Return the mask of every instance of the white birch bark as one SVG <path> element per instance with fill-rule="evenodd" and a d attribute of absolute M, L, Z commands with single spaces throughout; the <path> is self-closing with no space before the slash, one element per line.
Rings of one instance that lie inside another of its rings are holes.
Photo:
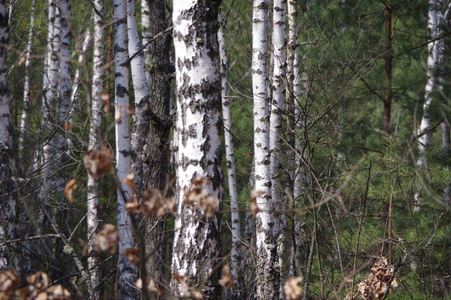
<path fill-rule="evenodd" d="M 443 10 L 443 4 L 442 0 L 429 0 L 428 23 L 428 27 L 430 38 L 430 40 L 436 40 L 428 44 L 427 75 L 427 80 L 425 88 L 425 92 L 423 108 L 423 114 L 420 125 L 417 132 L 418 136 L 417 140 L 419 153 L 416 164 L 419 169 L 427 169 L 426 153 L 430 140 L 430 132 L 426 132 L 432 127 L 432 120 L 429 110 L 433 102 L 437 97 L 438 92 L 443 89 L 443 69 L 444 58 L 445 42 L 444 38 L 436 39 L 443 34 L 444 17 Z M 420 191 L 417 191 L 414 197 L 414 210 L 419 212 L 421 199 Z M 418 190 L 422 190 L 419 186 Z"/>
<path fill-rule="evenodd" d="M 255 171 L 255 190 L 265 193 L 257 198 L 257 204 L 261 211 L 256 218 L 257 276 L 257 299 L 277 299 L 279 296 L 279 272 L 277 256 L 277 250 L 275 238 L 276 220 L 274 213 L 275 206 L 271 198 L 271 177 L 270 166 L 269 131 L 269 108 L 267 94 L 267 41 L 268 19 L 267 17 L 269 0 L 254 0 L 253 6 L 252 51 L 252 79 L 254 106 L 254 149 Z"/>
<path fill-rule="evenodd" d="M 94 43 L 93 68 L 91 106 L 91 119 L 89 139 L 89 149 L 99 148 L 99 139 L 101 120 L 101 114 L 103 82 L 102 80 L 103 74 L 103 62 L 104 50 L 103 41 L 104 37 L 103 30 L 103 23 L 102 16 L 98 15 L 103 11 L 103 0 L 95 0 L 94 5 L 93 17 L 94 23 Z M 98 184 L 97 179 L 92 176 L 88 172 L 87 193 L 87 233 L 88 249 L 89 253 L 95 252 L 94 239 L 99 224 L 97 208 L 98 206 Z M 97 256 L 92 256 L 88 258 L 88 264 L 91 281 L 93 287 L 97 286 L 100 281 L 100 275 L 98 265 L 99 260 Z M 98 299 L 100 296 L 98 291 L 94 291 L 93 299 Z"/>
<path fill-rule="evenodd" d="M 133 130 L 131 138 L 131 149 L 133 153 L 132 169 L 135 176 L 135 182 L 140 188 L 146 187 L 142 181 L 142 166 L 143 148 L 147 139 L 149 123 L 144 113 L 149 109 L 150 101 L 150 93 L 146 77 L 144 56 L 142 51 L 140 52 L 142 45 L 139 38 L 136 21 L 134 4 L 134 0 L 127 0 L 127 18 L 128 40 L 128 46 L 129 56 L 133 58 L 130 63 L 134 93 L 134 100 Z"/>
<path fill-rule="evenodd" d="M 231 274 L 234 281 L 234 286 L 233 297 L 239 300 L 244 286 L 244 259 L 241 247 L 241 229 L 238 199 L 234 150 L 232 131 L 232 122 L 229 102 L 228 89 L 228 59 L 225 42 L 224 34 L 225 28 L 225 24 L 223 24 L 218 32 L 218 40 L 220 56 L 221 89 L 222 109 L 226 160 L 231 213 L 232 246 L 231 253 Z"/>
<path fill-rule="evenodd" d="M 2 242 L 13 239 L 18 238 L 18 231 L 16 219 L 16 212 L 17 206 L 15 194 L 15 183 L 12 179 L 17 175 L 15 171 L 17 167 L 15 163 L 14 155 L 11 117 L 10 114 L 10 106 L 11 100 L 8 89 L 7 82 L 7 52 L 9 40 L 8 12 L 6 8 L 6 0 L 0 0 L 0 43 L 2 46 L 0 48 L 0 217 L 2 221 L 0 228 L 0 239 Z M 0 271 L 11 268 L 21 271 L 21 249 L 10 244 L 1 243 L 0 246 Z"/>
<path fill-rule="evenodd" d="M 56 4 L 54 0 L 48 0 L 48 26 L 47 45 L 45 63 L 44 67 L 43 94 L 42 108 L 43 112 L 43 128 L 45 136 L 51 136 L 54 129 L 56 107 L 55 100 L 57 97 L 58 77 L 59 63 L 58 58 L 60 40 L 55 37 L 54 33 Z M 51 178 L 52 174 L 51 165 L 54 161 L 54 140 L 51 138 L 44 143 L 43 150 L 41 180 L 40 200 L 44 206 L 47 204 L 52 182 Z M 42 210 L 39 215 L 39 220 L 38 224 L 44 225 L 44 215 Z M 40 227 L 38 227 L 38 233 L 40 233 Z"/>
<path fill-rule="evenodd" d="M 283 194 L 281 188 L 282 170 L 280 158 L 281 152 L 282 116 L 285 111 L 285 91 L 286 69 L 287 58 L 286 53 L 285 16 L 286 4 L 286 0 L 273 0 L 273 32 L 272 36 L 273 56 L 272 95 L 270 121 L 270 158 L 271 180 L 271 193 L 272 201 L 276 204 L 276 208 L 284 210 L 286 207 L 286 198 Z M 278 228 L 273 229 L 278 232 L 277 237 L 277 249 L 282 282 L 287 276 L 287 272 L 288 268 L 284 268 L 286 257 L 286 244 L 288 240 L 286 233 L 287 223 L 285 214 L 280 214 L 277 221 Z M 279 296 L 283 297 L 282 289 Z M 282 283 L 280 288 L 284 287 Z"/>
<path fill-rule="evenodd" d="M 143 51 L 144 53 L 144 58 L 145 64 L 149 64 L 151 59 L 151 48 L 150 41 L 152 37 L 151 28 L 150 8 L 148 0 L 141 0 L 141 14 L 142 36 L 142 41 L 143 45 L 147 45 Z M 151 88 L 151 76 L 148 68 L 145 68 L 146 79 L 149 89 Z"/>
<path fill-rule="evenodd" d="M 92 37 L 91 30 L 88 28 L 85 34 L 80 51 L 78 55 L 77 64 L 78 66 L 75 72 L 73 81 L 73 85 L 71 93 L 70 102 L 71 103 L 69 113 L 68 111 L 67 123 L 71 123 L 73 118 L 75 114 L 79 109 L 78 104 L 79 99 L 78 98 L 80 86 L 83 80 L 81 79 L 82 69 L 84 69 L 84 65 L 86 58 L 86 54 L 89 48 Z"/>
<path fill-rule="evenodd" d="M 24 92 L 23 101 L 24 107 L 21 115 L 19 139 L 19 155 L 23 158 L 23 147 L 24 139 L 27 133 L 28 111 L 28 107 L 30 102 L 31 90 L 30 68 L 31 64 L 31 58 L 30 58 L 32 50 L 34 30 L 35 17 L 35 13 L 36 7 L 35 0 L 32 0 L 31 4 L 30 21 L 30 25 L 28 37 L 25 54 L 25 59 L 24 66 L 25 70 L 24 81 Z"/>
<path fill-rule="evenodd" d="M 217 216 L 207 216 L 204 211 L 184 204 L 184 190 L 190 187 L 192 180 L 199 176 L 208 178 L 212 183 L 203 185 L 202 189 L 216 199 L 221 199 L 220 187 L 221 183 L 220 131 L 221 127 L 220 111 L 221 107 L 220 92 L 220 78 L 218 60 L 217 29 L 218 7 L 219 3 L 200 1 L 174 0 L 173 5 L 174 43 L 176 66 L 177 110 L 177 121 L 176 128 L 178 141 L 177 179 L 176 183 L 178 208 L 175 222 L 172 264 L 172 273 L 177 273 L 181 276 L 187 276 L 187 287 L 203 292 L 204 299 L 218 299 L 220 290 L 218 286 L 219 240 L 219 221 Z M 182 288 L 180 283 L 173 279 L 171 283 L 172 289 L 178 296 L 190 296 Z"/>
<path fill-rule="evenodd" d="M 129 81 L 128 68 L 124 63 L 128 60 L 127 43 L 127 12 L 125 0 L 113 0 L 114 7 L 113 12 L 114 32 L 115 90 L 116 142 L 116 169 L 119 180 L 119 184 L 117 196 L 117 222 L 118 232 L 120 236 L 119 249 L 119 265 L 120 273 L 119 277 L 120 293 L 119 299 L 137 299 L 138 295 L 138 291 L 134 286 L 135 282 L 138 278 L 138 270 L 136 266 L 128 261 L 123 254 L 124 250 L 132 248 L 136 245 L 131 219 L 125 208 L 125 202 L 131 195 L 131 188 L 122 181 L 131 173 L 131 167 L 129 117 Z"/>

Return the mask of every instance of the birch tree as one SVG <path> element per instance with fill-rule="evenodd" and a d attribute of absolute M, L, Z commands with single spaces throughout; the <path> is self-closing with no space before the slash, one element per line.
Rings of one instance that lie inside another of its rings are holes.
<path fill-rule="evenodd" d="M 253 4 L 252 49 L 252 84 L 254 107 L 254 149 L 255 171 L 255 190 L 260 193 L 256 201 L 261 212 L 257 213 L 256 222 L 257 271 L 257 299 L 277 299 L 279 296 L 279 275 L 277 255 L 277 250 L 275 238 L 277 222 L 274 213 L 275 206 L 272 200 L 271 195 L 270 150 L 269 137 L 269 108 L 267 94 L 267 49 L 268 11 L 269 0 L 254 0 Z"/>
<path fill-rule="evenodd" d="M 31 4 L 30 21 L 30 26 L 28 36 L 27 44 L 25 52 L 25 58 L 24 67 L 25 67 L 23 100 L 24 108 L 21 115 L 20 127 L 19 144 L 19 153 L 23 158 L 23 145 L 27 130 L 28 113 L 31 93 L 31 80 L 30 76 L 31 56 L 33 41 L 34 30 L 35 22 L 35 11 L 36 7 L 35 0 L 32 0 Z"/>
<path fill-rule="evenodd" d="M 281 190 L 281 179 L 287 179 L 282 176 L 282 168 L 280 159 L 281 155 L 282 114 L 285 112 L 285 89 L 287 56 L 286 55 L 285 18 L 286 0 L 275 0 L 273 3 L 273 30 L 272 39 L 274 64 L 272 78 L 272 92 L 270 122 L 270 154 L 271 188 L 271 197 L 277 208 L 286 210 L 285 199 Z M 288 240 L 286 234 L 286 218 L 285 214 L 279 214 L 277 228 L 273 229 L 278 231 L 277 246 L 280 270 L 283 272 L 288 268 L 283 268 L 286 249 L 286 243 Z M 291 181 L 291 177 L 286 180 Z"/>
<path fill-rule="evenodd" d="M 142 51 L 142 45 L 139 38 L 136 21 L 134 0 L 127 0 L 127 19 L 128 41 L 128 52 L 129 50 L 131 72 L 134 91 L 134 104 L 133 129 L 131 139 L 131 149 L 133 152 L 132 169 L 135 176 L 135 182 L 139 187 L 143 187 L 142 177 L 143 167 L 143 148 L 145 144 L 148 131 L 149 123 L 145 115 L 149 109 L 150 101 L 150 94 L 146 78 L 144 55 Z"/>
<path fill-rule="evenodd" d="M 443 87 L 444 77 L 443 71 L 445 44 L 445 39 L 440 37 L 444 32 L 446 24 L 444 16 L 444 3 L 440 0 L 429 0 L 428 23 L 428 29 L 431 42 L 428 45 L 427 74 L 427 80 L 425 88 L 425 92 L 423 108 L 423 113 L 420 125 L 417 132 L 418 136 L 417 140 L 419 153 L 416 164 L 419 169 L 428 169 L 427 164 L 426 155 L 430 140 L 430 133 L 429 129 L 433 126 L 431 113 L 430 109 L 433 102 L 438 101 L 438 95 L 443 92 Z M 421 199 L 420 191 L 417 191 L 414 197 L 414 210 L 419 211 Z"/>
<path fill-rule="evenodd" d="M 217 38 L 219 2 L 215 2 L 175 0 L 173 4 L 174 44 L 175 53 L 177 100 L 177 122 L 176 126 L 178 151 L 176 188 L 177 214 L 175 222 L 172 267 L 172 273 L 177 274 L 171 282 L 172 290 L 178 295 L 186 297 L 201 291 L 204 295 L 204 299 L 218 299 L 220 290 L 218 286 L 219 242 L 219 221 L 216 213 L 221 196 L 220 187 L 221 183 L 220 130 L 222 125 L 220 115 L 221 104 L 220 95 L 220 81 Z"/>
<path fill-rule="evenodd" d="M 104 50 L 103 41 L 104 37 L 102 12 L 103 10 L 103 0 L 95 0 L 94 4 L 93 17 L 94 24 L 93 65 L 91 105 L 91 113 L 89 137 L 89 150 L 99 148 L 99 139 L 101 120 L 101 111 L 103 83 L 102 79 L 103 75 L 103 64 Z M 87 233 L 88 249 L 89 253 L 95 252 L 94 240 L 95 234 L 99 225 L 98 214 L 98 183 L 95 177 L 88 173 L 87 192 Z M 99 269 L 97 265 L 99 261 L 98 257 L 94 256 L 88 258 L 88 266 L 90 270 L 90 276 L 93 287 L 98 285 L 100 278 Z M 95 290 L 95 298 L 100 297 Z"/>
<path fill-rule="evenodd" d="M 143 51 L 144 51 L 144 60 L 146 64 L 149 64 L 151 57 L 151 48 L 150 41 L 152 36 L 151 25 L 151 16 L 150 18 L 151 13 L 149 4 L 149 0 L 144 0 L 146 1 L 141 1 L 141 16 L 142 36 L 142 43 L 145 47 Z M 151 76 L 149 71 L 146 67 L 145 70 L 147 83 L 149 88 L 151 87 Z M 161 1 L 156 1 L 159 2 Z"/>
<path fill-rule="evenodd" d="M 9 36 L 8 13 L 5 0 L 1 0 L 0 3 L 0 102 L 0 216 L 2 221 L 0 227 L 0 270 L 11 268 L 21 271 L 21 251 L 20 247 L 11 245 L 6 241 L 18 238 L 18 232 L 16 215 L 17 205 L 15 194 L 15 183 L 13 178 L 17 176 L 17 167 L 14 156 L 14 149 L 10 108 L 11 99 L 9 93 L 7 83 L 7 52 L 9 41 Z"/>
<path fill-rule="evenodd" d="M 125 208 L 125 202 L 131 197 L 132 193 L 131 187 L 123 182 L 131 172 L 130 140 L 129 119 L 129 80 L 128 69 L 125 63 L 128 59 L 127 44 L 127 8 L 125 0 L 114 0 L 113 4 L 114 40 L 115 45 L 114 50 L 115 72 L 115 103 L 116 157 L 116 171 L 119 178 L 117 196 L 117 222 L 118 232 L 120 236 L 119 249 L 119 271 L 120 299 L 136 299 L 138 296 L 138 290 L 133 286 L 138 278 L 138 270 L 136 266 L 129 261 L 124 254 L 124 250 L 132 248 L 136 246 L 134 234 L 130 216 Z"/>
<path fill-rule="evenodd" d="M 226 29 L 225 19 L 221 24 L 221 28 L 218 32 L 218 39 L 220 58 L 221 88 L 222 112 L 224 131 L 224 137 L 226 157 L 227 175 L 230 201 L 231 217 L 232 244 L 231 255 L 231 275 L 234 281 L 234 288 L 233 297 L 240 299 L 244 289 L 244 259 L 241 247 L 241 228 L 239 210 L 236 176 L 236 171 L 234 150 L 232 130 L 232 122 L 229 102 L 228 89 L 228 57 L 226 49 L 224 33 Z"/>

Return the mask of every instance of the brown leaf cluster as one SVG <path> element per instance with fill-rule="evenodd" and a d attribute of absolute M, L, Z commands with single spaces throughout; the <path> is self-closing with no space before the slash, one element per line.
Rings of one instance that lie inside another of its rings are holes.
<path fill-rule="evenodd" d="M 91 176 L 98 178 L 107 174 L 109 170 L 113 168 L 113 157 L 110 151 L 107 147 L 102 147 L 98 149 L 93 148 L 88 151 L 84 159 L 84 166 Z"/>
<path fill-rule="evenodd" d="M 140 260 L 139 257 L 139 253 L 137 248 L 128 248 L 123 251 L 124 256 L 126 256 L 128 260 L 132 263 L 136 265 L 138 264 Z"/>
<path fill-rule="evenodd" d="M 190 290 L 186 282 L 188 278 L 187 276 L 181 276 L 177 273 L 174 273 L 173 276 L 176 280 L 181 286 L 181 289 L 180 289 L 182 297 L 190 297 L 196 300 L 203 300 L 203 296 L 201 292 L 196 290 Z"/>
<path fill-rule="evenodd" d="M 221 271 L 222 275 L 221 279 L 219 280 L 219 284 L 224 287 L 227 288 L 232 288 L 234 285 L 233 279 L 231 275 L 231 269 L 229 264 L 228 264 L 224 266 Z"/>
<path fill-rule="evenodd" d="M 258 207 L 257 202 L 257 198 L 264 195 L 265 193 L 266 192 L 252 190 L 251 193 L 251 197 L 249 205 L 249 209 L 251 210 L 252 214 L 252 218 L 256 219 L 255 218 L 258 212 L 260 212 L 260 210 Z"/>
<path fill-rule="evenodd" d="M 395 275 L 394 268 L 392 265 L 388 265 L 387 259 L 385 257 L 381 257 L 371 268 L 371 273 L 366 280 L 360 282 L 357 286 L 357 290 L 361 298 L 367 300 L 376 300 L 383 299 L 384 296 L 388 291 L 390 289 L 398 286 Z"/>
<path fill-rule="evenodd" d="M 164 217 L 171 213 L 175 211 L 176 207 L 174 201 L 171 199 L 164 197 L 158 189 L 149 189 L 143 193 L 141 197 L 141 206 L 140 211 L 143 215 L 147 216 L 152 215 L 159 217 Z"/>
<path fill-rule="evenodd" d="M 111 254 L 115 254 L 117 247 L 118 247 L 119 235 L 114 225 L 110 224 L 104 224 L 101 231 L 95 236 L 95 241 L 94 241 L 98 252 L 103 251 L 108 252 Z"/>
<path fill-rule="evenodd" d="M 72 179 L 66 184 L 64 193 L 66 198 L 70 201 L 68 202 L 73 202 L 73 190 L 77 188 L 76 180 L 74 179 Z"/>
<path fill-rule="evenodd" d="M 43 272 L 38 272 L 27 277 L 28 286 L 19 289 L 21 282 L 19 274 L 16 270 L 7 270 L 0 273 L 0 299 L 12 299 L 19 296 L 22 299 L 47 300 L 68 300 L 72 298 L 69 291 L 60 285 L 55 285 L 49 286 L 50 282 L 48 275 Z"/>
<path fill-rule="evenodd" d="M 213 217 L 217 210 L 219 205 L 219 201 L 211 192 L 211 188 L 212 184 L 209 178 L 199 176 L 193 179 L 189 189 L 185 189 L 184 194 L 184 201 L 185 205 L 187 205 L 200 208 L 204 213 L 208 217 Z"/>
<path fill-rule="evenodd" d="M 146 288 L 149 293 L 160 296 L 164 296 L 166 294 L 165 293 L 164 289 L 163 289 L 156 284 L 152 276 L 147 276 L 146 279 Z M 142 280 L 140 279 L 139 278 L 135 284 L 135 285 L 138 289 L 142 289 Z"/>
<path fill-rule="evenodd" d="M 303 281 L 303 277 L 292 277 L 288 279 L 287 280 L 283 289 L 287 300 L 298 300 L 302 299 L 303 295 L 302 289 L 300 285 Z"/>

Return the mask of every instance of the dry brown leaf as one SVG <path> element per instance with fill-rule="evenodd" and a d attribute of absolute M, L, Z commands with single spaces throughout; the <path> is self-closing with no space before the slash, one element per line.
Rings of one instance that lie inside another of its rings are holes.
<path fill-rule="evenodd" d="M 160 296 L 164 296 L 165 292 L 164 289 L 160 288 L 155 282 L 152 276 L 147 276 L 146 279 L 146 287 L 148 291 L 152 294 Z"/>
<path fill-rule="evenodd" d="M 174 273 L 173 276 L 176 280 L 181 286 L 181 292 L 182 296 L 188 296 L 189 294 L 189 288 L 186 282 L 187 278 L 187 276 L 181 276 L 177 273 Z"/>
<path fill-rule="evenodd" d="M 286 282 L 284 286 L 284 291 L 286 295 L 286 299 L 289 300 L 298 300 L 302 299 L 303 295 L 302 289 L 299 285 L 302 283 L 303 279 L 302 277 L 290 277 Z"/>
<path fill-rule="evenodd" d="M 113 157 L 110 150 L 106 147 L 101 146 L 99 150 L 94 148 L 88 151 L 84 159 L 84 165 L 87 170 L 91 176 L 96 177 L 100 177 L 106 175 L 111 168 L 112 170 L 113 164 Z"/>
<path fill-rule="evenodd" d="M 88 246 L 87 242 L 83 239 L 81 238 L 77 238 L 77 241 L 82 248 L 82 252 L 83 256 L 89 255 L 88 254 Z"/>
<path fill-rule="evenodd" d="M 174 201 L 163 196 L 158 189 L 149 189 L 143 193 L 141 197 L 141 213 L 146 216 L 153 215 L 160 217 L 164 217 L 170 213 L 173 213 L 175 210 L 175 205 Z"/>
<path fill-rule="evenodd" d="M 116 124 L 121 124 L 122 120 L 122 112 L 121 114 L 122 105 L 120 105 L 120 106 L 116 108 L 115 113 L 115 120 Z"/>
<path fill-rule="evenodd" d="M 249 207 L 252 213 L 252 218 L 255 218 L 258 212 L 259 214 L 260 210 L 259 207 L 258 209 L 257 198 L 264 195 L 265 193 L 266 192 L 252 190 L 251 193 L 251 195 Z"/>
<path fill-rule="evenodd" d="M 131 201 L 127 201 L 125 204 L 125 209 L 126 207 L 127 212 L 132 213 L 138 213 L 139 211 L 139 204 L 136 198 L 137 197 L 132 197 Z"/>
<path fill-rule="evenodd" d="M 395 275 L 395 271 L 393 266 L 388 264 L 387 258 L 381 257 L 374 263 L 371 269 L 371 274 L 369 274 L 367 279 L 364 280 L 357 285 L 357 290 L 361 298 L 367 300 L 376 300 L 383 299 L 385 295 L 390 289 L 398 286 Z"/>
<path fill-rule="evenodd" d="M 71 298 L 71 296 L 68 290 L 66 289 L 61 285 L 56 285 L 49 287 L 47 290 L 47 294 L 48 298 L 46 299 L 65 300 L 70 300 Z"/>
<path fill-rule="evenodd" d="M 74 179 L 72 179 L 66 184 L 64 192 L 65 197 L 70 201 L 68 202 L 73 202 L 73 190 L 77 188 L 76 180 Z"/>
<path fill-rule="evenodd" d="M 105 93 L 102 93 L 101 96 L 101 100 L 103 104 L 104 108 L 104 112 L 107 114 L 109 114 L 110 109 L 110 105 L 109 98 L 110 100 L 109 94 Z"/>
<path fill-rule="evenodd" d="M 19 67 L 22 66 L 22 65 L 25 61 L 26 60 L 26 56 L 24 55 L 22 55 L 19 60 L 18 65 Z"/>
<path fill-rule="evenodd" d="M 126 178 L 121 179 L 123 183 L 124 182 L 127 185 L 133 189 L 137 188 L 136 187 L 134 180 L 135 175 L 132 173 L 131 173 L 127 175 Z"/>
<path fill-rule="evenodd" d="M 95 236 L 95 244 L 98 252 L 103 251 L 109 252 L 110 254 L 114 254 L 116 251 L 118 244 L 119 239 L 119 235 L 114 225 L 110 224 L 104 224 L 101 231 Z"/>
<path fill-rule="evenodd" d="M 203 300 L 203 296 L 201 292 L 196 290 L 192 290 L 191 293 L 191 295 L 194 299 L 199 300 Z"/>
<path fill-rule="evenodd" d="M 123 253 L 127 258 L 130 262 L 136 265 L 138 264 L 140 260 L 139 256 L 139 252 L 137 248 L 128 248 L 123 251 Z"/>
<path fill-rule="evenodd" d="M 234 285 L 233 279 L 231 275 L 231 271 L 230 266 L 228 263 L 227 265 L 223 266 L 222 271 L 221 269 L 222 276 L 220 280 L 219 279 L 219 284 L 226 288 L 232 288 Z"/>
<path fill-rule="evenodd" d="M 0 273 L 0 293 L 1 293 L 5 295 L 11 295 L 13 294 L 15 290 L 19 288 L 21 283 L 21 279 L 19 274 L 17 270 L 11 269 L 10 270 L 6 270 Z"/>
<path fill-rule="evenodd" d="M 204 212 L 207 217 L 213 217 L 218 209 L 219 203 L 219 199 L 213 194 L 211 189 L 212 185 L 211 181 L 206 177 L 202 177 L 198 176 L 192 180 L 190 188 L 184 190 L 184 204 L 191 206 L 198 207 Z"/>

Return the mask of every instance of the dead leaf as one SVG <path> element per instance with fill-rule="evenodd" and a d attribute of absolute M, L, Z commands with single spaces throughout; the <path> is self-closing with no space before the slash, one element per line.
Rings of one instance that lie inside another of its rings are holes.
<path fill-rule="evenodd" d="M 74 179 L 72 179 L 66 184 L 64 193 L 66 198 L 70 201 L 68 202 L 73 202 L 73 190 L 77 188 L 76 180 Z"/>
<path fill-rule="evenodd" d="M 98 252 L 103 251 L 110 252 L 108 253 L 113 254 L 115 253 L 118 246 L 119 236 L 119 235 L 114 225 L 110 224 L 104 224 L 101 231 L 95 236 L 95 242 L 94 240 Z"/>
<path fill-rule="evenodd" d="M 128 248 L 123 251 L 124 256 L 126 256 L 128 260 L 132 263 L 136 265 L 138 264 L 140 260 L 139 255 L 138 249 L 136 248 Z"/>
<path fill-rule="evenodd" d="M 221 272 L 222 274 L 222 276 L 220 280 L 219 279 L 219 284 L 226 288 L 232 288 L 234 285 L 233 279 L 231 275 L 231 272 L 230 265 L 228 264 L 223 267 Z"/>
<path fill-rule="evenodd" d="M 249 207 L 252 213 L 252 218 L 256 219 L 255 218 L 256 216 L 260 211 L 259 207 L 258 209 L 257 198 L 266 194 L 264 193 L 266 192 L 252 190 L 251 193 L 251 197 L 249 205 Z"/>
<path fill-rule="evenodd" d="M 126 178 L 121 179 L 121 181 L 125 183 L 127 185 L 133 189 L 136 189 L 136 186 L 134 180 L 135 175 L 132 173 L 131 173 L 127 175 Z"/>
<path fill-rule="evenodd" d="M 13 294 L 15 290 L 19 288 L 21 284 L 21 279 L 19 274 L 17 270 L 11 269 L 10 270 L 6 270 L 0 273 L 0 294 L 2 293 L 6 295 L 11 295 Z"/>
<path fill-rule="evenodd" d="M 302 289 L 300 285 L 303 281 L 303 277 L 290 277 L 286 282 L 283 288 L 287 298 L 285 299 L 290 300 L 298 300 L 302 299 L 303 295 Z"/>
<path fill-rule="evenodd" d="M 106 175 L 113 166 L 113 157 L 110 150 L 106 147 L 101 146 L 99 150 L 94 148 L 88 151 L 84 159 L 84 165 L 90 175 L 96 178 Z"/>

